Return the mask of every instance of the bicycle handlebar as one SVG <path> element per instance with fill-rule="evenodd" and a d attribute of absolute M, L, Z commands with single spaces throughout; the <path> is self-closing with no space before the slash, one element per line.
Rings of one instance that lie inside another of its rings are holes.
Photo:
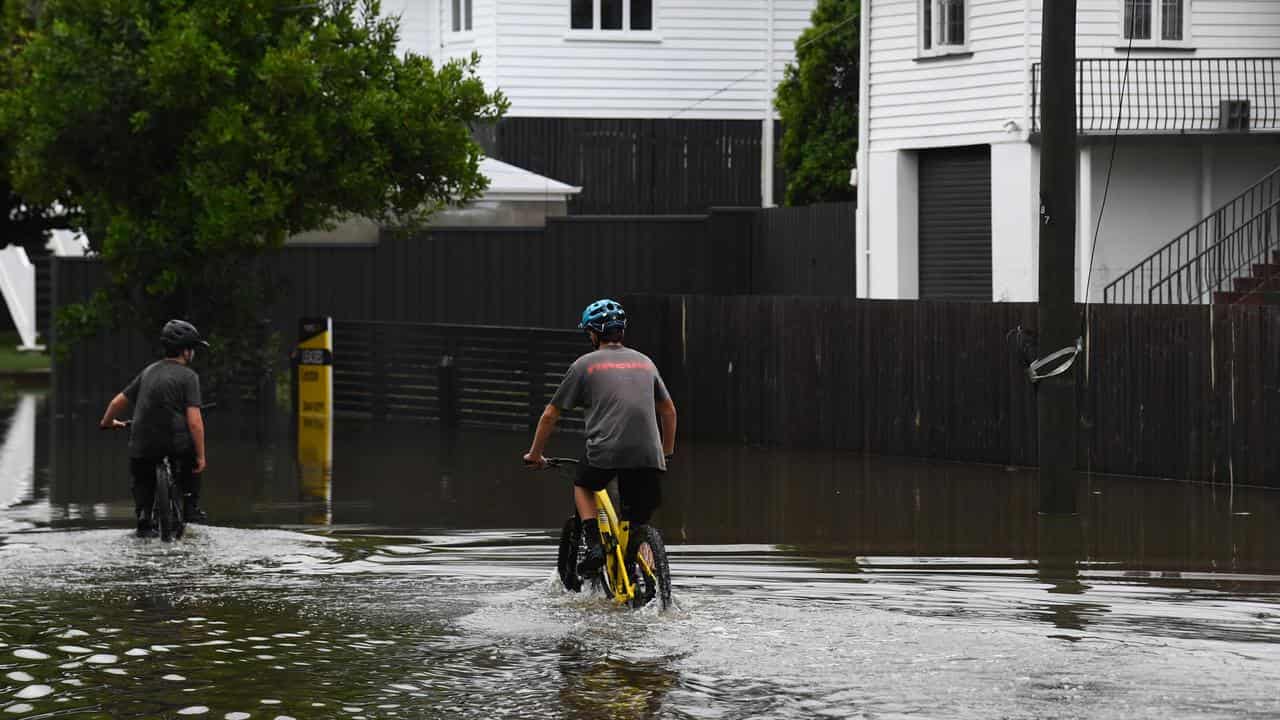
<path fill-rule="evenodd" d="M 117 420 L 123 424 L 119 426 L 99 427 L 100 430 L 108 430 L 121 429 L 129 427 L 133 424 L 132 418 L 127 420 Z M 215 408 L 217 405 L 216 401 L 200 405 L 199 408 L 202 412 L 209 409 Z"/>
<path fill-rule="evenodd" d="M 558 467 L 562 465 L 571 464 L 575 465 L 580 462 L 578 459 L 565 457 L 544 457 L 546 468 Z M 528 465 L 532 465 L 532 463 L 525 463 Z"/>

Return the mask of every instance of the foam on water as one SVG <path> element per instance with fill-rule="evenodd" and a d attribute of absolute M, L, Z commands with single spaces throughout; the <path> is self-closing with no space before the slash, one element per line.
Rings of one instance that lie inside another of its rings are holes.
<path fill-rule="evenodd" d="M 30 590 L 67 588 L 78 589 L 103 578 L 118 582 L 131 575 L 137 581 L 180 581 L 187 577 L 199 581 L 229 571 L 240 573 L 309 573 L 341 558 L 330 546 L 334 543 L 328 538 L 282 530 L 244 529 L 202 526 L 197 533 L 191 533 L 178 543 L 164 544 L 139 540 L 123 530 L 81 530 L 24 534 L 22 541 L 0 544 L 0 592 L 10 585 L 16 590 L 23 586 Z M 138 568 L 146 568 L 149 575 L 139 577 L 134 574 Z M 99 628 L 102 633 L 118 633 L 120 628 Z M 196 624 L 205 618 L 193 616 L 186 620 Z"/>
<path fill-rule="evenodd" d="M 15 694 L 15 698 L 28 700 L 41 698 L 53 693 L 54 689 L 47 685 L 38 684 L 27 686 Z"/>

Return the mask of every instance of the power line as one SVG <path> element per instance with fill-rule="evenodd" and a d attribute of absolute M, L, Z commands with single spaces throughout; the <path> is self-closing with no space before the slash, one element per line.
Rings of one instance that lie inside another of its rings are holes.
<path fill-rule="evenodd" d="M 704 97 L 687 106 L 680 109 L 666 119 L 672 119 L 720 95 L 758 73 L 768 68 L 770 63 L 767 62 Z M 834 25 L 796 45 L 797 52 L 802 49 L 851 23 L 859 17 L 859 13 L 854 12 Z"/>

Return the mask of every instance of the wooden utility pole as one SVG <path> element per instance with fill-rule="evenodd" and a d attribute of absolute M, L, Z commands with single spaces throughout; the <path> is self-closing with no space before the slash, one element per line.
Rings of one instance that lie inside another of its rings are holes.
<path fill-rule="evenodd" d="M 1077 166 L 1075 67 L 1076 45 L 1076 0 L 1043 0 L 1041 75 L 1041 132 L 1039 267 L 1039 354 L 1043 356 L 1075 345 L 1079 330 L 1074 306 Z M 1072 514 L 1076 512 L 1075 448 L 1078 423 L 1073 370 L 1037 382 L 1039 463 L 1042 514 Z"/>

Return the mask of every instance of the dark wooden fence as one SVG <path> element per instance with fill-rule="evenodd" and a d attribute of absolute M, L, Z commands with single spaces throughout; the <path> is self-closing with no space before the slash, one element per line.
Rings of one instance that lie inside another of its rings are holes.
<path fill-rule="evenodd" d="M 710 206 L 761 206 L 761 121 L 748 120 L 533 118 L 506 118 L 483 136 L 482 143 L 493 157 L 583 189 L 569 204 L 571 214 L 631 213 L 648 214 L 705 212 Z M 786 180 L 780 166 L 775 169 L 774 197 L 782 199 Z M 781 124 L 775 124 L 775 147 L 781 135 Z"/>
<path fill-rule="evenodd" d="M 781 207 L 762 210 L 757 215 L 752 246 L 752 273 L 750 285 L 751 294 L 850 296 L 856 295 L 855 209 L 853 203 L 828 203 L 802 207 Z"/>
<path fill-rule="evenodd" d="M 328 315 L 339 319 L 571 328 L 583 306 L 598 297 L 636 293 L 853 295 L 854 286 L 853 204 L 828 204 L 802 208 L 748 209 L 722 208 L 703 215 L 651 216 L 602 216 L 553 219 L 545 229 L 498 228 L 438 230 L 407 237 L 386 234 L 377 245 L 288 246 L 267 263 L 277 302 L 264 312 L 286 339 L 292 338 L 299 316 Z M 57 307 L 88 297 L 105 280 L 97 261 L 56 257 Z"/>
<path fill-rule="evenodd" d="M 680 408 L 682 429 L 689 437 L 755 444 L 853 450 L 873 453 L 1025 466 L 1037 463 L 1036 397 L 1006 334 L 1015 326 L 1035 327 L 1034 305 L 855 300 L 836 297 L 627 297 L 631 343 L 655 358 Z M 1264 307 L 1218 306 L 1094 306 L 1090 315 L 1088 352 L 1077 372 L 1080 414 L 1079 468 L 1100 472 L 1280 486 L 1280 354 L 1280 310 Z"/>
<path fill-rule="evenodd" d="M 79 343 L 65 358 L 54 354 L 52 380 L 54 414 L 97 412 L 146 365 L 160 356 L 158 330 L 145 332 L 121 321 L 119 329 L 89 338 Z M 265 375 L 258 368 L 238 368 L 222 385 L 205 378 L 202 387 L 203 401 L 216 403 L 225 411 L 235 412 L 245 408 L 264 412 L 275 406 L 275 379 Z M 106 281 L 104 266 L 96 259 L 55 257 L 49 264 L 50 317 L 60 307 L 85 300 Z M 266 344 L 271 327 L 266 322 L 256 331 L 262 334 L 261 342 Z M 52 325 L 52 316 L 45 320 Z"/>
<path fill-rule="evenodd" d="M 334 368 L 335 412 L 341 416 L 397 420 L 442 421 L 464 426 L 492 426 L 525 429 L 533 427 L 570 364 L 588 347 L 580 331 L 464 325 L 338 321 L 334 325 Z M 561 427 L 581 429 L 581 413 L 569 413 L 561 420 Z"/>

